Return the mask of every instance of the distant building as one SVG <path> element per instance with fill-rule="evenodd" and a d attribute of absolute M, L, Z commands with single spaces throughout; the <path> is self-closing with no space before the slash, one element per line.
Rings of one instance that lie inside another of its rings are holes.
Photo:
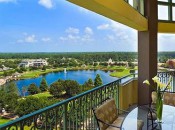
<path fill-rule="evenodd" d="M 2 68 L 0 68 L 0 72 L 1 71 L 11 70 L 12 68 L 7 67 L 3 65 L 2 64 Z"/>
<path fill-rule="evenodd" d="M 38 67 L 47 66 L 48 64 L 46 60 L 40 59 L 35 60 L 33 61 L 33 65 L 34 67 Z"/>
<path fill-rule="evenodd" d="M 26 67 L 24 68 L 31 67 L 38 67 L 47 66 L 48 64 L 48 62 L 46 60 L 42 59 L 34 59 L 32 60 L 23 60 L 19 65 L 19 67 Z"/>
<path fill-rule="evenodd" d="M 166 62 L 166 66 L 170 68 L 171 69 L 175 69 L 175 59 L 168 59 Z"/>
<path fill-rule="evenodd" d="M 116 63 L 114 62 L 113 61 L 113 60 L 111 58 L 107 61 L 108 65 Z"/>

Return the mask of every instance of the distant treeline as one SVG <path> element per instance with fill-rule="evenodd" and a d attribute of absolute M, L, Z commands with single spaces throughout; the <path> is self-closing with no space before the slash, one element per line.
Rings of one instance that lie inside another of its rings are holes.
<path fill-rule="evenodd" d="M 106 61 L 110 58 L 115 61 L 125 61 L 137 59 L 137 53 L 135 52 L 73 52 L 69 53 L 0 53 L 0 59 L 32 59 L 45 58 L 49 58 L 60 59 L 64 57 L 65 58 L 73 58 L 78 59 L 84 61 Z"/>
<path fill-rule="evenodd" d="M 79 59 L 79 60 L 91 62 L 92 61 L 99 61 L 101 62 L 106 61 L 110 58 L 115 61 L 133 61 L 138 58 L 138 53 L 136 52 L 72 52 L 68 53 L 0 53 L 0 59 L 37 59 L 39 58 L 60 59 L 64 57 L 65 58 L 72 58 Z M 168 59 L 173 58 L 175 58 L 175 52 L 159 52 L 158 54 L 158 58 L 159 62 L 164 62 Z"/>

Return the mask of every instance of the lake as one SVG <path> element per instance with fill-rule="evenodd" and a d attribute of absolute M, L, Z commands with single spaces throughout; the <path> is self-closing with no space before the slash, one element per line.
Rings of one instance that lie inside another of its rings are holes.
<path fill-rule="evenodd" d="M 95 70 L 79 70 L 77 71 L 67 71 L 67 73 L 64 73 L 64 71 L 58 72 L 49 73 L 36 78 L 27 79 L 15 81 L 17 86 L 18 86 L 18 88 L 21 94 L 22 92 L 22 87 L 24 86 L 28 86 L 32 83 L 34 83 L 38 86 L 39 86 L 42 78 L 45 78 L 48 84 L 49 85 L 58 80 L 59 79 L 67 80 L 65 79 L 75 80 L 80 84 L 84 84 L 84 82 L 88 80 L 90 78 L 94 80 L 97 74 L 101 74 L 100 75 L 102 79 L 104 85 L 105 84 L 109 83 L 118 79 L 119 78 L 109 76 L 110 72 L 107 72 L 99 70 L 93 71 Z"/>

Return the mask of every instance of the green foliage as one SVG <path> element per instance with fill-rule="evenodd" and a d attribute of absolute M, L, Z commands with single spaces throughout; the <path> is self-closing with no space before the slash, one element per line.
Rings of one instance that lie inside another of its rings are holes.
<path fill-rule="evenodd" d="M 55 82 L 51 84 L 50 87 L 49 91 L 51 95 L 52 94 L 54 97 L 58 97 L 62 95 L 64 91 L 63 85 L 59 82 Z"/>
<path fill-rule="evenodd" d="M 11 93 L 9 94 L 13 93 L 17 95 L 19 95 L 19 92 L 17 87 L 15 83 L 16 82 L 11 82 L 4 87 L 4 88 L 6 92 L 7 93 Z"/>
<path fill-rule="evenodd" d="M 0 101 L 0 110 L 5 107 L 5 101 L 6 93 L 1 87 L 0 92 L 0 98 L 1 96 Z"/>
<path fill-rule="evenodd" d="M 41 91 L 42 92 L 47 91 L 48 90 L 48 86 L 47 82 L 45 78 L 42 78 L 42 80 L 40 84 L 39 88 Z"/>
<path fill-rule="evenodd" d="M 87 81 L 81 86 L 84 92 L 85 91 L 86 91 L 93 88 L 94 84 L 92 79 L 90 79 L 92 78 L 88 79 L 88 81 Z"/>
<path fill-rule="evenodd" d="M 4 70 L 3 76 L 11 76 L 14 72 L 14 70 L 6 70 L 5 72 Z"/>
<path fill-rule="evenodd" d="M 90 77 L 87 82 L 89 86 L 89 87 L 93 87 L 94 84 L 92 79 Z"/>
<path fill-rule="evenodd" d="M 97 74 L 94 81 L 94 85 L 95 87 L 99 86 L 103 84 L 102 81 L 102 80 L 99 74 Z"/>
<path fill-rule="evenodd" d="M 135 68 L 135 67 L 134 63 L 130 62 L 128 62 L 128 66 L 133 69 Z"/>
<path fill-rule="evenodd" d="M 80 86 L 78 82 L 73 80 L 65 80 L 63 84 L 62 82 L 64 89 L 65 87 L 66 94 L 70 96 L 73 96 L 79 93 L 80 91 Z"/>
<path fill-rule="evenodd" d="M 16 91 L 16 90 L 12 83 L 7 86 L 1 86 L 0 91 L 0 98 L 1 96 L 0 101 L 0 110 L 3 108 L 5 108 L 7 111 L 14 112 L 14 110 L 17 105 L 17 101 L 19 97 L 17 92 Z"/>
<path fill-rule="evenodd" d="M 5 106 L 5 110 L 12 112 L 14 111 L 18 103 L 17 101 L 19 97 L 18 96 L 17 94 L 13 93 L 7 93 L 5 96 L 4 100 Z"/>
<path fill-rule="evenodd" d="M 29 85 L 28 90 L 29 94 L 34 95 L 32 94 L 36 94 L 40 92 L 39 88 L 33 83 Z"/>
<path fill-rule="evenodd" d="M 21 116 L 31 113 L 44 107 L 45 107 L 45 103 L 44 105 L 43 100 L 40 99 L 35 97 L 29 96 L 30 97 L 23 98 L 18 101 L 18 105 L 19 104 L 16 109 L 15 111 L 17 115 L 18 114 L 20 116 Z"/>
<path fill-rule="evenodd" d="M 56 97 L 59 97 L 63 95 L 64 94 L 65 94 L 69 96 L 73 96 L 79 93 L 80 91 L 80 86 L 78 82 L 73 80 L 63 80 L 59 79 L 59 80 L 55 82 L 50 85 L 50 90 L 49 88 L 50 94 L 51 94 Z"/>
<path fill-rule="evenodd" d="M 42 70 L 46 71 L 46 66 L 44 66 L 43 65 Z"/>
<path fill-rule="evenodd" d="M 31 95 L 33 96 L 27 96 L 26 98 L 22 98 L 18 100 L 18 105 L 15 110 L 15 113 L 19 115 L 20 117 L 27 114 L 31 113 L 42 108 L 46 107 L 55 103 L 59 101 L 54 99 L 49 99 L 46 97 L 38 97 Z"/>

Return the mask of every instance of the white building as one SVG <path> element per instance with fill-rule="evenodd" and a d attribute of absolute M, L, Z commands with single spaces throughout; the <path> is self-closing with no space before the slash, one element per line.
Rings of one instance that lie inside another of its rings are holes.
<path fill-rule="evenodd" d="M 109 64 L 107 65 L 111 64 L 114 64 L 115 62 L 110 58 L 107 63 Z"/>
<path fill-rule="evenodd" d="M 47 66 L 48 64 L 48 62 L 46 60 L 42 59 L 33 59 L 31 60 L 23 60 L 19 65 L 19 67 L 26 67 L 24 68 L 29 67 L 38 67 Z"/>

